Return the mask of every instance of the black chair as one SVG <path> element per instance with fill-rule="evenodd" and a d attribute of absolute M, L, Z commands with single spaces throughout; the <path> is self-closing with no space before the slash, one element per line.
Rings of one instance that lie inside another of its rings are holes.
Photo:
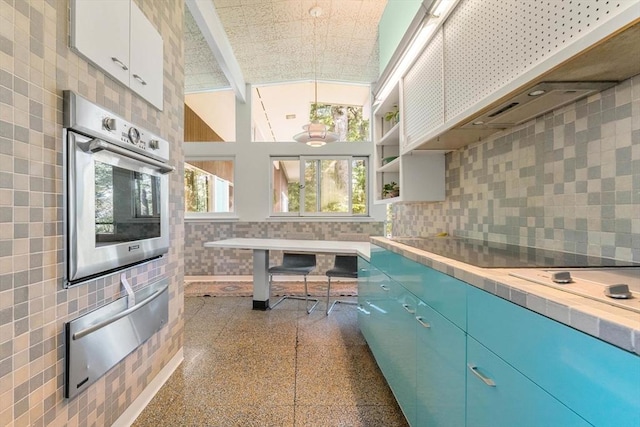
<path fill-rule="evenodd" d="M 309 298 L 307 284 L 307 275 L 316 268 L 316 254 L 284 253 L 282 264 L 268 268 L 270 286 L 274 275 L 304 275 L 304 297 L 298 296 L 284 296 L 271 306 L 272 309 L 286 299 L 292 299 L 305 300 L 306 313 L 310 314 L 319 302 L 319 300 L 314 298 Z M 309 310 L 309 301 L 316 301 Z"/>
<path fill-rule="evenodd" d="M 357 303 L 353 301 L 336 300 L 329 306 L 331 283 L 331 277 L 353 278 L 357 278 L 358 275 L 357 256 L 351 255 L 336 255 L 333 268 L 327 271 L 326 274 L 328 278 L 328 283 L 326 303 L 326 315 L 328 315 L 333 309 L 335 305 L 339 303 L 342 304 L 357 305 Z"/>

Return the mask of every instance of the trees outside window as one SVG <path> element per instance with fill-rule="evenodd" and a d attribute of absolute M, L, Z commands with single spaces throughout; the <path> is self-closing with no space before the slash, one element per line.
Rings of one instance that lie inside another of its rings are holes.
<path fill-rule="evenodd" d="M 224 213 L 233 212 L 233 160 L 185 160 L 185 208 L 186 212 L 200 213 Z"/>
<path fill-rule="evenodd" d="M 272 159 L 272 178 L 273 200 L 272 213 L 276 215 L 343 216 L 368 215 L 367 186 L 367 158 L 344 156 L 339 158 L 329 157 L 295 157 L 279 159 Z"/>
<path fill-rule="evenodd" d="M 341 105 L 319 104 L 312 103 L 310 111 L 310 120 L 317 120 L 327 126 L 329 130 L 339 135 L 339 141 L 353 142 L 366 141 L 370 140 L 369 133 L 369 120 L 363 118 L 363 110 L 362 106 L 349 106 Z"/>

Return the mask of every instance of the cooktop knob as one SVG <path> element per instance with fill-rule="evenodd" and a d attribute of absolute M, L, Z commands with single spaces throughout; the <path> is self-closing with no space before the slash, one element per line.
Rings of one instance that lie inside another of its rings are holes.
<path fill-rule="evenodd" d="M 103 120 L 103 128 L 110 131 L 115 131 L 116 129 L 116 122 L 115 118 L 107 117 L 106 116 Z"/>
<path fill-rule="evenodd" d="M 155 150 L 159 149 L 159 141 L 154 139 L 153 139 L 149 141 L 149 147 L 150 149 Z"/>

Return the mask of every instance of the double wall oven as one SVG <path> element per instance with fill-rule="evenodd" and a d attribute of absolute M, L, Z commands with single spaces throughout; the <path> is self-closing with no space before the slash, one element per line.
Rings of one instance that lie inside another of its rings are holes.
<path fill-rule="evenodd" d="M 64 218 L 65 238 L 65 284 L 69 286 L 161 256 L 169 250 L 169 212 L 168 197 L 169 189 L 168 174 L 175 169 L 168 164 L 170 143 L 70 91 L 64 91 L 64 154 L 63 159 L 65 174 Z"/>

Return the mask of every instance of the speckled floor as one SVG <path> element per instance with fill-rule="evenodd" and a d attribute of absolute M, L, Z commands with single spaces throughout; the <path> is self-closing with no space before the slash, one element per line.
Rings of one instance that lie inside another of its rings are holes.
<path fill-rule="evenodd" d="M 310 316 L 305 313 L 303 301 L 287 300 L 271 311 L 251 311 L 251 297 L 186 297 L 185 302 L 185 326 L 184 361 L 134 423 L 134 427 L 153 426 L 315 426 L 407 426 L 406 422 L 371 354 L 358 328 L 355 306 L 337 305 L 329 316 L 325 316 L 322 302 Z"/>

